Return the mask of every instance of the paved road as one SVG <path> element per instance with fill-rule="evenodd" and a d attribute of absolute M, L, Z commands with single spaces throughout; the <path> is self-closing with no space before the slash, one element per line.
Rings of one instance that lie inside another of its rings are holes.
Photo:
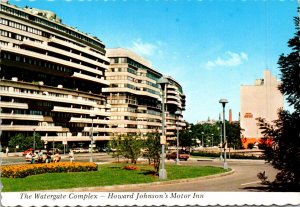
<path fill-rule="evenodd" d="M 161 185 L 157 185 L 138 187 L 133 187 L 122 190 L 123 191 L 152 191 L 156 192 L 171 191 L 212 191 L 216 192 L 223 191 L 244 191 L 251 192 L 266 191 L 265 187 L 259 183 L 261 182 L 257 177 L 257 173 L 265 171 L 269 178 L 274 178 L 276 173 L 274 169 L 263 161 L 249 161 L 238 160 L 234 161 L 229 161 L 228 163 L 229 167 L 235 170 L 233 174 L 222 177 L 183 183 L 178 183 Z M 193 164 L 205 166 L 222 166 L 222 161 L 192 161 L 184 164 Z"/>
<path fill-rule="evenodd" d="M 240 191 L 253 192 L 266 191 L 265 187 L 259 183 L 261 182 L 257 177 L 257 173 L 265 171 L 270 180 L 274 179 L 276 172 L 270 165 L 261 160 L 228 160 L 228 167 L 234 169 L 234 173 L 226 176 L 209 179 L 188 182 L 168 184 L 161 184 L 138 186 L 134 185 L 120 188 L 107 188 L 99 187 L 82 189 L 79 191 L 103 191 L 142 192 L 153 191 L 151 192 L 174 191 L 212 191 L 216 192 L 233 191 Z M 222 167 L 224 163 L 217 159 L 211 160 L 213 159 L 202 160 L 192 159 L 186 162 L 184 161 L 180 162 L 183 165 L 217 166 Z M 2 156 L 2 164 L 17 163 L 24 163 L 24 157 L 20 156 L 7 156 Z M 94 153 L 94 161 L 99 163 L 115 161 L 113 160 L 115 159 L 105 153 Z M 88 161 L 91 155 L 87 154 L 78 154 L 74 156 L 76 161 Z M 174 163 L 174 161 L 166 161 L 169 163 Z M 63 160 L 69 160 L 66 156 Z"/>
<path fill-rule="evenodd" d="M 24 156 L 22 156 L 22 153 L 9 153 L 8 157 L 7 155 L 2 153 L 0 154 L 2 165 L 12 164 L 16 164 L 27 163 Z M 110 162 L 114 161 L 114 158 L 106 153 L 93 153 L 93 161 L 96 162 Z M 75 154 L 74 157 L 75 157 L 75 161 L 79 161 L 88 162 L 90 159 L 90 153 L 82 153 L 80 154 Z M 64 155 L 65 154 L 61 154 L 62 158 L 62 161 L 69 161 L 68 154 Z"/>

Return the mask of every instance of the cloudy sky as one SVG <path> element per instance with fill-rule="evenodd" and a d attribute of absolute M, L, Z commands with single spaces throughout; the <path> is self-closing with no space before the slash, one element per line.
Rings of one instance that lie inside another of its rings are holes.
<path fill-rule="evenodd" d="M 82 31 L 96 36 L 103 41 L 108 48 L 122 47 L 130 49 L 149 60 L 154 68 L 165 74 L 170 75 L 181 83 L 186 94 L 187 104 L 184 114 L 186 120 L 194 123 L 208 118 L 217 119 L 221 110 L 221 106 L 218 102 L 220 98 L 227 98 L 229 103 L 226 107 L 231 108 L 233 112 L 233 118 L 237 120 L 240 109 L 240 85 L 245 84 L 252 84 L 257 78 L 262 78 L 264 69 L 268 68 L 276 76 L 280 78 L 277 62 L 279 55 L 290 51 L 287 45 L 288 39 L 292 37 L 295 31 L 293 17 L 297 15 L 297 0 L 158 0 L 28 0 L 10 0 L 11 3 L 22 7 L 26 5 L 32 7 L 53 11 L 62 19 L 63 23 L 77 28 Z"/>

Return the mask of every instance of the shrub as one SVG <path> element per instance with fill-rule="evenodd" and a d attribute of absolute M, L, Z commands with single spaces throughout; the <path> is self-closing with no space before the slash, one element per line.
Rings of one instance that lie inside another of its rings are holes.
<path fill-rule="evenodd" d="M 32 175 L 48 173 L 60 173 L 65 172 L 63 173 L 71 172 L 92 171 L 97 171 L 97 166 L 95 163 L 91 163 L 69 162 L 60 162 L 58 163 L 36 164 L 27 164 L 13 165 L 1 166 L 1 175 L 2 177 L 11 178 L 23 178 Z"/>
<path fill-rule="evenodd" d="M 122 169 L 129 170 L 137 170 L 138 168 L 138 167 L 130 165 L 129 165 L 122 167 Z"/>
<path fill-rule="evenodd" d="M 259 157 L 252 155 L 248 155 L 236 154 L 230 153 L 230 158 L 235 159 L 263 159 L 263 156 Z M 192 152 L 189 154 L 195 156 L 212 157 L 220 157 L 220 153 L 208 152 Z M 229 158 L 229 152 L 227 152 L 227 158 Z"/>

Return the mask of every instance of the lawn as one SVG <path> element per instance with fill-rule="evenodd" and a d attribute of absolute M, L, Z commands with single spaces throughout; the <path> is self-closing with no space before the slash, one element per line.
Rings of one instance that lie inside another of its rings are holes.
<path fill-rule="evenodd" d="M 69 173 L 50 173 L 30 176 L 23 178 L 1 178 L 3 186 L 2 192 L 32 191 L 56 189 L 74 188 L 81 187 L 90 187 L 101 186 L 120 185 L 129 184 L 146 183 L 158 181 L 158 177 L 153 175 L 151 172 L 154 168 L 147 165 L 137 165 L 139 170 L 125 170 L 121 168 L 126 164 L 107 164 L 103 165 L 99 165 L 98 171 Z M 214 167 L 192 166 L 186 166 L 166 165 L 166 169 L 168 174 L 168 180 L 200 177 L 225 172 L 225 169 Z"/>

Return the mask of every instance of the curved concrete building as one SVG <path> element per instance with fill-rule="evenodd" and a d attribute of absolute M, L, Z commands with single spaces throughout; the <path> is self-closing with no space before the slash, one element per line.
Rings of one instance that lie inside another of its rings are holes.
<path fill-rule="evenodd" d="M 103 89 L 103 92 L 106 92 L 108 97 L 108 101 L 111 105 L 111 114 L 112 132 L 117 134 L 130 133 L 138 133 L 142 135 L 150 132 L 161 131 L 161 91 L 160 87 L 157 83 L 158 79 L 164 75 L 152 68 L 150 63 L 146 60 L 129 50 L 121 48 L 116 48 L 114 49 L 107 49 L 107 55 L 110 59 L 110 67 L 107 73 L 107 79 L 110 83 L 110 87 Z M 181 86 L 172 77 L 167 77 L 170 83 L 167 87 L 166 94 L 166 129 L 168 138 L 174 138 L 176 135 L 175 111 L 179 110 L 181 111 L 185 110 L 185 96 L 183 95 Z M 179 121 L 183 122 L 181 114 Z M 184 124 L 180 124 L 180 127 L 185 126 Z"/>
<path fill-rule="evenodd" d="M 91 133 L 97 146 L 102 145 L 110 139 L 114 134 L 131 133 L 137 133 L 143 135 L 149 132 L 161 131 L 161 87 L 155 82 L 164 75 L 152 68 L 148 61 L 128 50 L 119 48 L 106 50 L 105 46 L 99 39 L 64 24 L 53 12 L 30 8 L 20 8 L 3 1 L 0 4 L 0 54 L 1 58 L 0 67 L 0 85 L 1 129 L 2 133 L 1 140 L 3 146 L 7 146 L 9 139 L 19 133 L 30 136 L 38 132 L 45 144 L 52 147 L 52 143 L 62 143 L 72 146 L 80 145 L 86 147 L 91 143 Z M 180 129 L 185 126 L 182 115 L 175 117 L 175 111 L 185 111 L 185 96 L 179 83 L 171 77 L 167 77 L 170 83 L 166 91 L 166 129 L 168 138 L 173 140 L 176 136 L 176 119 Z"/>
<path fill-rule="evenodd" d="M 32 135 L 34 131 L 39 133 L 45 142 L 82 142 L 91 141 L 89 137 L 92 121 L 94 125 L 94 141 L 107 140 L 108 117 L 110 116 L 109 107 L 106 103 L 106 98 L 102 93 L 102 88 L 110 85 L 105 79 L 105 73 L 109 65 L 109 60 L 105 55 L 105 45 L 98 39 L 63 24 L 59 18 L 52 12 L 29 8 L 20 8 L 1 1 L 0 8 L 0 45 L 1 49 L 0 94 L 1 98 L 0 105 L 2 111 L 0 117 L 2 121 L 1 125 L 2 135 L 2 144 L 6 145 L 9 138 L 17 133 L 22 133 L 26 135 Z"/>

